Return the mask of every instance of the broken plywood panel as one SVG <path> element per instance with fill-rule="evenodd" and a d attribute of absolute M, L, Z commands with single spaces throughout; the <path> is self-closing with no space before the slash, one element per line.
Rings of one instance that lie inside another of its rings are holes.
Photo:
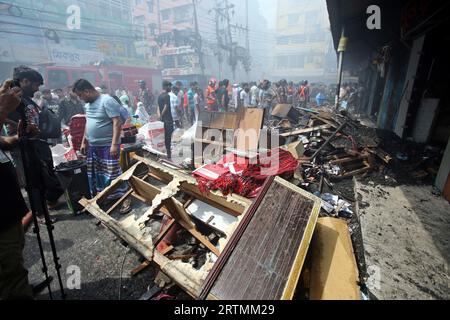
<path fill-rule="evenodd" d="M 258 150 L 258 145 L 263 121 L 264 111 L 263 109 L 255 108 L 245 108 L 242 112 L 242 116 L 239 122 L 239 127 L 235 134 L 236 144 L 236 149 L 245 152 Z"/>
<path fill-rule="evenodd" d="M 320 200 L 314 196 L 278 177 L 271 184 L 251 220 L 233 249 L 229 257 L 218 274 L 217 279 L 212 279 L 213 283 L 208 298 L 224 300 L 263 300 L 292 299 L 317 219 L 320 208 Z"/>
<path fill-rule="evenodd" d="M 305 149 L 303 144 L 301 141 L 297 141 L 281 147 L 283 149 L 287 151 L 297 160 L 303 157 Z"/>
<path fill-rule="evenodd" d="M 277 104 L 273 109 L 272 113 L 270 114 L 273 116 L 282 118 L 286 118 L 290 111 L 292 107 L 292 105 L 288 104 Z"/>
<path fill-rule="evenodd" d="M 310 298 L 313 300 L 360 300 L 360 291 L 357 284 L 358 280 L 358 269 L 356 263 L 347 223 L 342 220 L 328 217 L 318 219 L 311 247 L 311 252 L 312 256 L 311 267 Z"/>

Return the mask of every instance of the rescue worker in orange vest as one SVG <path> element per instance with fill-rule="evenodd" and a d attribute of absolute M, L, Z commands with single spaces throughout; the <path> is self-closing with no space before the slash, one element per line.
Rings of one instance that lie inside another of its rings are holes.
<path fill-rule="evenodd" d="M 206 94 L 207 110 L 210 111 L 218 111 L 218 107 L 216 93 L 217 88 L 216 87 L 216 80 L 212 78 L 209 82 L 209 84 L 206 90 Z"/>
<path fill-rule="evenodd" d="M 308 84 L 308 81 L 303 81 L 298 91 L 298 100 L 300 103 L 300 107 L 307 108 L 310 98 L 310 92 Z"/>

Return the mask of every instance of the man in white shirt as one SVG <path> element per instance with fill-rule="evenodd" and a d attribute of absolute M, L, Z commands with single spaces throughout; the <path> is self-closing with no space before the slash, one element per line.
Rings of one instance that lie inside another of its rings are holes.
<path fill-rule="evenodd" d="M 238 101 L 239 97 L 238 94 L 240 89 L 238 84 L 234 84 L 233 86 L 232 95 L 232 99 L 235 110 L 238 106 Z"/>
<path fill-rule="evenodd" d="M 240 97 L 242 104 L 243 107 L 249 107 L 250 105 L 250 88 L 248 84 L 246 83 L 244 84 L 243 85 L 243 89 L 240 94 Z"/>
<path fill-rule="evenodd" d="M 178 92 L 179 94 L 178 88 L 175 86 L 174 86 L 169 94 L 170 100 L 171 113 L 173 121 L 177 127 L 180 127 L 179 105 Z"/>
<path fill-rule="evenodd" d="M 259 89 L 255 82 L 254 81 L 250 90 L 250 94 L 251 100 L 250 98 L 251 106 L 257 107 L 256 106 L 258 105 L 259 95 Z"/>

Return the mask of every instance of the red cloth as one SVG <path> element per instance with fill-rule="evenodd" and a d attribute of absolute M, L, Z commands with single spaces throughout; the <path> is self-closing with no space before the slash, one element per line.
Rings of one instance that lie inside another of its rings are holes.
<path fill-rule="evenodd" d="M 211 190 L 219 190 L 225 195 L 233 193 L 250 198 L 256 197 L 262 185 L 267 177 L 272 176 L 277 176 L 286 173 L 295 171 L 298 166 L 298 161 L 287 151 L 280 149 L 275 149 L 266 154 L 259 155 L 257 159 L 253 161 L 249 159 L 240 157 L 234 154 L 228 154 L 220 161 L 215 165 L 208 165 L 201 167 L 216 174 L 218 178 L 213 177 L 211 174 L 206 174 L 201 170 L 197 170 L 192 174 L 196 177 L 200 190 L 205 193 Z"/>

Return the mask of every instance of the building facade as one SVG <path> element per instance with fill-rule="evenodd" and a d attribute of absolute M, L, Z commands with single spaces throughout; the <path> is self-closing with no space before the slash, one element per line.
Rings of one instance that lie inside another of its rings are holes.
<path fill-rule="evenodd" d="M 37 68 L 45 75 L 46 85 L 52 88 L 63 88 L 79 77 L 87 78 L 98 85 L 102 84 L 112 89 L 123 86 L 137 87 L 134 76 L 149 74 L 148 79 L 152 79 L 156 66 L 155 61 L 149 58 L 140 45 L 145 41 L 140 25 L 133 24 L 131 0 L 103 0 L 99 1 L 77 0 L 40 1 L 36 0 L 17 0 L 4 2 L 0 6 L 1 42 L 0 77 L 5 78 L 11 75 L 12 68 L 20 64 L 26 64 Z"/>
<path fill-rule="evenodd" d="M 131 7 L 133 27 L 138 36 L 141 40 L 135 42 L 136 53 L 139 58 L 146 60 L 153 65 L 159 68 L 159 49 L 156 38 L 159 33 L 158 6 L 156 0 L 131 0 Z"/>
<path fill-rule="evenodd" d="M 333 46 L 332 37 L 329 28 L 329 23 L 325 1 L 317 0 L 278 0 L 277 17 L 277 30 L 276 43 L 274 47 L 274 59 L 273 63 L 274 67 L 273 76 L 278 79 L 285 78 L 294 81 L 308 80 L 313 81 L 336 81 L 336 56 Z"/>

